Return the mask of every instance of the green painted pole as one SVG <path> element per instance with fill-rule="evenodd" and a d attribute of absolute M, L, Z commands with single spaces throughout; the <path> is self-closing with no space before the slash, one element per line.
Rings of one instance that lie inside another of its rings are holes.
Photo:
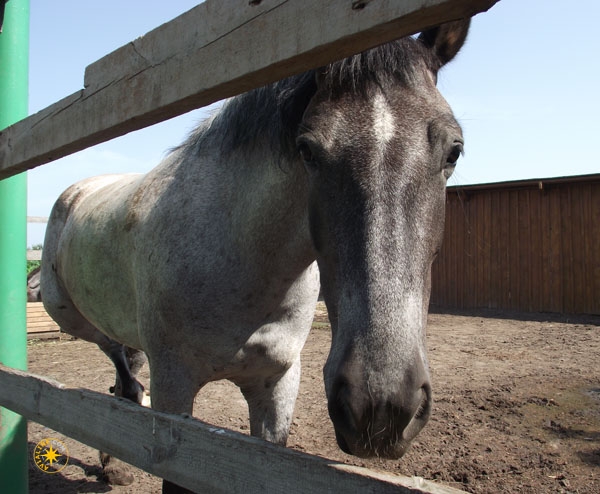
<path fill-rule="evenodd" d="M 8 366 L 25 370 L 27 365 L 26 346 L 26 276 L 27 176 L 23 173 L 0 182 L 0 362 Z M 28 110 L 29 28 L 29 0 L 0 0 L 0 9 L 5 8 L 0 36 L 0 130 L 27 116 Z M 27 424 L 24 418 L 7 409 L 0 408 L 0 493 L 23 494 L 28 493 L 28 469 Z"/>

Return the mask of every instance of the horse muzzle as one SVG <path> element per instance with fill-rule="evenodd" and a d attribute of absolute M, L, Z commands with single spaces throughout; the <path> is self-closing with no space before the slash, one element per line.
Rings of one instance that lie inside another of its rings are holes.
<path fill-rule="evenodd" d="M 358 384 L 342 376 L 338 376 L 328 394 L 328 408 L 330 417 L 334 425 L 337 443 L 344 452 L 363 458 L 376 457 L 395 459 L 402 457 L 408 449 L 411 442 L 428 422 L 432 409 L 431 387 L 428 380 L 420 380 L 417 385 L 404 385 L 393 393 L 381 392 L 364 385 Z"/>

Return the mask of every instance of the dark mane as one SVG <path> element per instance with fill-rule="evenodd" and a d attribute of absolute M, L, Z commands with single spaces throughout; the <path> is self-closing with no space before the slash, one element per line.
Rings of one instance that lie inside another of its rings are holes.
<path fill-rule="evenodd" d="M 373 83 L 382 86 L 391 83 L 410 85 L 419 67 L 430 67 L 434 65 L 429 53 L 418 40 L 408 37 L 375 48 L 317 69 L 306 72 L 248 92 L 227 101 L 216 115 L 199 126 L 181 146 L 175 149 L 199 152 L 205 144 L 218 142 L 223 153 L 243 147 L 269 143 L 273 151 L 283 158 L 289 158 L 296 154 L 295 138 L 305 110 L 317 89 L 317 78 L 332 95 L 342 91 L 364 94 Z"/>
<path fill-rule="evenodd" d="M 434 67 L 434 62 L 431 58 L 431 52 L 425 49 L 423 45 L 414 38 L 408 37 L 385 44 L 345 59 L 333 63 L 322 69 L 324 75 L 323 82 L 332 92 L 351 90 L 357 93 L 365 94 L 372 83 L 384 87 L 387 83 L 409 85 L 415 81 L 415 75 L 420 67 Z"/>

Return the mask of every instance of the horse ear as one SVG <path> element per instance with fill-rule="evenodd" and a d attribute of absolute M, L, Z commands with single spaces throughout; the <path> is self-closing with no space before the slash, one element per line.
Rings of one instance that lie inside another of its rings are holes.
<path fill-rule="evenodd" d="M 418 38 L 426 47 L 433 51 L 439 61 L 439 65 L 435 69 L 437 70 L 447 63 L 452 60 L 462 47 L 466 39 L 470 24 L 470 18 L 460 20 L 447 23 L 427 30 L 421 33 Z"/>

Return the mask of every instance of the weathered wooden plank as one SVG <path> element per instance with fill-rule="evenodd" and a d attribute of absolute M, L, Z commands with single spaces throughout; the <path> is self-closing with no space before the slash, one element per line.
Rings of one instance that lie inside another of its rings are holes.
<path fill-rule="evenodd" d="M 48 314 L 44 311 L 30 311 L 28 306 L 27 311 L 27 320 L 31 322 L 44 321 L 53 321 Z"/>
<path fill-rule="evenodd" d="M 44 325 L 36 326 L 38 325 L 32 326 L 28 325 L 27 328 L 27 334 L 43 333 L 52 331 L 55 332 L 59 332 L 60 330 L 59 326 L 53 325 L 55 326 Z"/>
<path fill-rule="evenodd" d="M 47 223 L 48 221 L 48 217 L 34 216 L 27 216 L 27 223 Z"/>
<path fill-rule="evenodd" d="M 28 249 L 27 252 L 27 260 L 30 261 L 37 260 L 41 261 L 42 254 L 42 250 L 38 249 L 34 250 Z"/>
<path fill-rule="evenodd" d="M 544 255 L 543 250 L 543 238 L 541 226 L 541 198 L 542 192 L 537 188 L 529 190 L 529 210 L 528 215 L 531 235 L 530 240 L 529 251 L 530 275 L 528 285 L 528 290 L 530 299 L 526 310 L 533 312 L 539 307 L 543 307 L 543 265 L 544 267 L 543 259 Z M 533 249 L 532 246 L 538 246 Z"/>
<path fill-rule="evenodd" d="M 43 309 L 41 310 L 33 309 L 35 310 L 30 310 L 29 305 L 33 304 L 32 303 L 28 303 L 27 310 L 27 319 L 30 320 L 36 321 L 37 320 L 45 320 L 54 321 L 50 317 Z"/>
<path fill-rule="evenodd" d="M 178 483 L 187 488 L 204 492 L 243 493 L 284 492 L 288 493 L 309 492 L 353 492 L 408 493 L 424 492 L 435 494 L 462 492 L 421 479 L 390 475 L 341 464 L 321 458 L 300 453 L 251 437 L 203 423 L 190 417 L 169 415 L 144 408 L 133 403 L 83 389 L 68 389 L 58 382 L 0 365 L 0 405 L 89 445 L 114 455 L 151 473 Z"/>
<path fill-rule="evenodd" d="M 47 314 L 43 315 L 35 316 L 31 317 L 28 312 L 27 317 L 27 325 L 28 329 L 31 327 L 39 327 L 46 326 L 46 327 L 50 326 L 59 327 L 54 320 L 50 318 Z"/>
<path fill-rule="evenodd" d="M 31 318 L 28 313 L 27 318 L 27 325 L 28 329 L 31 328 L 35 328 L 45 326 L 57 326 L 55 322 L 48 316 L 39 316 L 35 318 Z"/>
<path fill-rule="evenodd" d="M 31 333 L 27 332 L 27 340 L 61 340 L 70 338 L 67 334 L 55 329 L 50 330 Z"/>
<path fill-rule="evenodd" d="M 27 329 L 27 334 L 30 335 L 41 333 L 45 333 L 54 332 L 52 333 L 60 332 L 60 328 L 56 325 L 49 325 L 39 326 L 30 327 L 28 324 Z"/>
<path fill-rule="evenodd" d="M 42 302 L 29 302 L 27 305 L 26 322 L 27 320 L 27 331 L 28 335 L 36 335 L 36 337 L 41 333 L 56 333 L 60 331 L 60 327 L 58 325 L 47 313 Z"/>
<path fill-rule="evenodd" d="M 442 22 L 473 15 L 489 8 L 499 0 L 375 0 L 358 2 L 349 0 L 265 0 L 258 2 L 243 0 L 208 0 L 190 11 L 121 48 L 88 67 L 83 89 L 0 132 L 0 179 L 54 160 L 85 148 L 219 100 L 332 61 Z"/>

